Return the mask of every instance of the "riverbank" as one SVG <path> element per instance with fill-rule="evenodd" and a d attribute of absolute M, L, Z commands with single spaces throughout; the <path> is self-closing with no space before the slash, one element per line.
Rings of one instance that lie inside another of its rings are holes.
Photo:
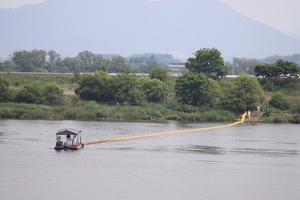
<path fill-rule="evenodd" d="M 82 102 L 76 105 L 70 104 L 66 104 L 58 106 L 52 106 L 31 104 L 19 103 L 0 103 L 0 118 L 5 119 L 33 119 L 56 120 L 151 120 L 149 121 L 158 120 L 194 121 L 203 122 L 222 122 L 233 121 L 237 118 L 233 113 L 223 110 L 215 110 L 192 112 L 189 113 L 185 112 L 180 112 L 167 108 L 160 104 L 149 104 L 132 106 L 128 105 L 108 105 L 98 104 L 95 102 Z"/>
<path fill-rule="evenodd" d="M 47 120 L 87 120 L 96 121 L 103 120 L 126 121 L 126 120 L 133 121 L 137 120 L 156 121 L 168 120 L 202 122 L 224 122 L 239 121 L 240 119 L 231 112 L 223 110 L 215 110 L 192 112 L 188 113 L 184 112 L 180 112 L 170 109 L 165 108 L 162 104 L 150 104 L 135 106 L 108 105 L 98 104 L 95 102 L 84 102 L 78 105 L 66 104 L 59 106 L 53 106 L 18 103 L 0 103 L 0 119 L 23 119 L 36 120 L 40 119 Z M 273 110 L 268 117 L 265 112 L 252 111 L 250 118 L 246 117 L 245 122 L 276 123 L 300 123 L 300 118 L 298 114 L 289 114 L 285 112 L 277 110 Z"/>
<path fill-rule="evenodd" d="M 174 91 L 171 91 L 165 103 L 156 104 L 148 103 L 140 105 L 111 105 L 92 102 L 86 102 L 82 101 L 76 96 L 74 92 L 78 85 L 72 78 L 74 76 L 53 76 L 47 75 L 39 76 L 37 75 L 3 74 L 10 81 L 10 89 L 16 91 L 28 84 L 32 84 L 36 82 L 43 84 L 56 82 L 63 90 L 64 94 L 64 99 L 62 105 L 54 106 L 30 104 L 18 103 L 0 103 L 0 118 L 5 119 L 34 119 L 57 120 L 69 119 L 80 120 L 165 120 L 188 121 L 211 122 L 221 122 L 234 121 L 239 120 L 237 116 L 229 111 L 221 110 L 204 110 L 200 108 L 192 108 L 188 107 L 180 108 L 181 104 L 176 101 Z M 248 122 L 281 123 L 300 123 L 300 96 L 296 89 L 292 92 L 286 91 L 282 91 L 291 104 L 291 108 L 285 111 L 274 109 L 269 109 L 268 112 L 260 112 L 257 114 L 251 110 L 252 113 L 251 118 L 244 120 Z M 266 102 L 268 102 L 274 94 L 274 92 L 264 92 L 266 96 Z"/>

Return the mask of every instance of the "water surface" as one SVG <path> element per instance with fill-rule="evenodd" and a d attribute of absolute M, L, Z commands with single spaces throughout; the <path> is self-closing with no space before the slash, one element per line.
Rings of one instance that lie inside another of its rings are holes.
<path fill-rule="evenodd" d="M 83 130 L 83 140 L 88 141 L 153 133 L 223 125 L 214 123 L 193 123 L 167 122 L 159 123 L 137 122 L 102 122 L 58 121 L 0 120 L 0 193 L 3 199 L 17 200 L 22 199 L 114 199 L 131 200 L 200 199 L 252 199 L 272 200 L 277 199 L 300 199 L 300 160 L 299 152 L 300 142 L 299 125 L 277 124 L 266 124 L 244 123 L 231 127 L 206 131 L 200 131 L 146 138 L 89 145 L 78 151 L 54 151 L 55 132 L 61 128 L 74 127 Z"/>

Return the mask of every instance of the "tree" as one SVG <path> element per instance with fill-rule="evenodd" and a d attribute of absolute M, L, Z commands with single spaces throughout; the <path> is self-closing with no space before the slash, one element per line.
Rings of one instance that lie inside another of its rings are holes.
<path fill-rule="evenodd" d="M 154 56 L 155 55 L 151 55 L 151 57 L 146 61 L 148 66 L 150 70 L 154 68 L 159 66 L 158 62 L 157 61 Z"/>
<path fill-rule="evenodd" d="M 121 73 L 116 76 L 113 77 L 113 94 L 114 100 L 118 102 L 135 103 L 140 103 L 144 98 L 143 92 L 141 90 L 138 85 L 136 77 L 125 73 Z"/>
<path fill-rule="evenodd" d="M 42 69 L 44 65 L 46 60 L 47 52 L 43 50 L 41 50 L 35 49 L 31 51 L 22 50 L 24 51 L 17 51 L 13 53 L 12 61 L 18 66 L 19 71 L 26 72 L 42 71 Z"/>
<path fill-rule="evenodd" d="M 146 100 L 149 102 L 163 102 L 167 96 L 169 91 L 167 84 L 157 79 L 151 79 L 148 77 L 143 77 L 145 76 L 138 78 L 138 83 L 141 87 L 145 95 Z"/>
<path fill-rule="evenodd" d="M 277 93 L 270 99 L 269 104 L 275 108 L 282 110 L 288 110 L 290 107 L 290 103 L 281 93 Z"/>
<path fill-rule="evenodd" d="M 91 68 L 91 72 L 93 72 L 99 69 L 104 68 L 105 68 L 105 62 L 104 58 L 100 55 L 94 55 L 93 60 L 92 66 Z"/>
<path fill-rule="evenodd" d="M 10 101 L 12 96 L 12 92 L 9 88 L 9 82 L 2 74 L 1 72 L 0 75 L 0 103 Z"/>
<path fill-rule="evenodd" d="M 53 67 L 54 69 L 55 74 L 57 72 L 56 68 L 57 66 L 57 62 L 61 60 L 61 58 L 60 54 L 57 53 L 53 50 L 49 50 L 51 51 L 47 51 L 49 52 L 47 53 L 49 57 L 49 61 L 52 68 Z"/>
<path fill-rule="evenodd" d="M 276 63 L 270 64 L 260 64 L 255 66 L 255 68 L 256 76 L 260 76 L 266 78 L 276 78 L 283 77 L 285 78 L 294 76 L 298 76 L 300 72 L 300 68 L 296 63 L 282 60 L 283 59 L 279 59 Z"/>
<path fill-rule="evenodd" d="M 151 79 L 154 79 L 155 78 L 161 81 L 165 82 L 167 81 L 169 77 L 168 74 L 168 70 L 166 68 L 158 67 L 156 68 L 154 68 L 151 70 L 149 75 Z"/>
<path fill-rule="evenodd" d="M 19 102 L 35 104 L 40 104 L 44 103 L 44 98 L 43 96 L 41 84 L 37 83 L 33 83 L 35 84 L 28 84 L 23 87 L 23 88 L 18 91 L 16 97 L 16 101 Z"/>
<path fill-rule="evenodd" d="M 179 101 L 185 104 L 196 106 L 213 106 L 213 104 L 221 95 L 221 91 L 218 85 L 214 80 L 209 78 L 203 74 L 201 73 L 195 73 L 191 72 L 179 77 L 176 81 L 175 89 L 176 95 L 179 99 Z"/>
<path fill-rule="evenodd" d="M 274 73 L 272 71 L 274 67 L 274 65 L 272 64 L 259 64 L 257 65 L 256 65 L 254 69 L 256 74 L 255 76 L 259 77 L 268 78 L 272 77 Z"/>
<path fill-rule="evenodd" d="M 233 61 L 230 67 L 231 74 L 240 75 L 238 74 L 246 73 L 250 75 L 254 75 L 255 73 L 254 69 L 256 65 L 260 64 L 263 62 L 261 61 L 256 59 L 240 58 L 233 58 Z"/>
<path fill-rule="evenodd" d="M 110 73 L 111 72 L 117 73 L 119 72 L 123 69 L 128 67 L 129 66 L 125 63 L 127 63 L 126 58 L 125 58 L 121 56 L 117 56 L 113 57 L 109 63 L 108 69 Z"/>
<path fill-rule="evenodd" d="M 244 74 L 242 74 L 233 80 L 233 82 L 226 91 L 223 92 L 224 96 L 221 103 L 222 108 L 239 113 L 243 112 L 248 109 L 255 109 L 257 105 L 262 104 L 265 99 L 262 88 L 261 87 L 257 79 L 248 75 Z"/>
<path fill-rule="evenodd" d="M 215 79 L 218 79 L 219 77 L 223 77 L 228 74 L 228 70 L 229 70 L 227 66 L 225 66 L 223 58 L 221 57 L 221 53 L 216 49 L 214 48 L 210 49 L 206 48 L 202 48 L 194 53 L 195 57 L 190 57 L 187 61 L 185 65 L 186 68 L 190 70 L 190 72 L 202 73 L 208 77 Z"/>
<path fill-rule="evenodd" d="M 86 50 L 86 51 L 79 52 L 77 56 L 77 58 L 80 60 L 82 71 L 94 72 L 91 69 L 92 63 L 93 65 L 94 58 L 94 54 L 91 52 Z"/>
<path fill-rule="evenodd" d="M 62 65 L 67 68 L 70 72 L 74 73 L 76 72 L 80 72 L 79 65 L 80 65 L 79 63 L 80 61 L 76 58 L 67 57 L 62 60 Z"/>
<path fill-rule="evenodd" d="M 51 105 L 57 105 L 61 103 L 63 96 L 63 89 L 60 89 L 58 85 L 55 83 L 49 83 L 44 86 L 43 93 L 45 99 L 45 103 Z"/>
<path fill-rule="evenodd" d="M 108 75 L 109 74 L 105 71 L 99 70 L 101 71 L 97 71 L 93 74 L 88 73 L 83 75 L 80 75 L 80 77 L 78 80 L 79 87 L 75 90 L 75 92 L 81 99 L 91 101 L 104 102 L 108 102 L 113 101 L 113 84 L 112 77 Z"/>

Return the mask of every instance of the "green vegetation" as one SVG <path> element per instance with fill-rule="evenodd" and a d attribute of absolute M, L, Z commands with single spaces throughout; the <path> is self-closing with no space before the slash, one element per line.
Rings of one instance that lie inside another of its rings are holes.
<path fill-rule="evenodd" d="M 190 71 L 178 77 L 169 77 L 166 68 L 158 67 L 153 56 L 148 60 L 152 67 L 149 76 L 135 76 L 127 66 L 121 64 L 126 61 L 121 57 L 114 57 L 114 62 L 120 64 L 112 66 L 100 57 L 94 55 L 87 51 L 80 52 L 77 58 L 83 68 L 94 73 L 74 73 L 74 75 L 48 75 L 42 74 L 36 75 L 16 74 L 10 73 L 0 74 L 0 118 L 35 119 L 62 119 L 103 120 L 107 119 L 116 120 L 177 120 L 200 121 L 232 121 L 246 110 L 257 111 L 257 116 L 263 115 L 259 118 L 251 117 L 251 120 L 280 123 L 281 122 L 300 123 L 300 79 L 296 77 L 300 71 L 298 65 L 291 62 L 280 60 L 273 64 L 265 64 L 259 63 L 254 67 L 257 77 L 243 74 L 234 79 L 227 79 L 222 77 L 229 72 L 218 49 L 208 49 L 204 48 L 196 51 L 195 58 L 189 58 L 186 66 Z M 48 64 L 53 66 L 55 71 L 60 57 L 55 51 L 48 52 L 49 60 Z M 107 67 L 113 69 L 118 66 L 119 73 L 113 76 L 108 74 Z M 40 63 L 38 59 L 28 61 L 27 68 L 35 65 L 31 63 Z M 31 53 L 39 54 L 44 55 L 45 52 L 36 51 Z M 20 55 L 26 56 L 28 52 L 24 52 Z"/>
<path fill-rule="evenodd" d="M 271 106 L 278 109 L 283 110 L 288 110 L 290 108 L 290 104 L 288 100 L 280 93 L 277 93 L 273 96 L 272 96 L 271 100 L 269 102 L 270 106 Z"/>
<path fill-rule="evenodd" d="M 224 110 L 216 111 L 216 110 L 201 112 L 193 112 L 189 113 L 185 112 L 180 112 L 166 108 L 161 104 L 147 104 L 138 106 L 110 105 L 99 104 L 92 102 L 82 102 L 76 105 L 68 104 L 57 106 L 53 106 L 19 103 L 0 103 L 0 117 L 3 119 L 65 119 L 79 120 L 77 119 L 86 120 L 175 120 L 198 121 L 206 122 L 209 121 L 215 122 L 216 121 L 231 121 L 235 120 L 236 116 L 229 112 Z"/>
<path fill-rule="evenodd" d="M 109 55 L 111 54 L 106 55 L 94 54 L 91 52 L 86 50 L 78 53 L 76 57 L 68 57 L 62 58 L 59 53 L 58 53 L 53 50 L 47 52 L 44 50 L 35 49 L 30 51 L 25 50 L 21 51 L 15 51 L 12 56 L 11 60 L 7 60 L 3 62 L 0 62 L 0 71 L 5 72 L 32 72 L 55 73 L 82 73 L 91 72 L 91 73 L 100 69 L 105 70 L 110 73 L 130 72 L 137 73 L 149 73 L 154 68 L 166 68 L 166 63 L 172 61 L 176 61 L 171 55 L 165 54 L 154 54 L 134 55 L 133 57 L 127 58 L 115 54 Z M 155 59 L 159 59 L 159 62 Z M 102 56 L 107 56 L 106 58 Z"/>
<path fill-rule="evenodd" d="M 195 57 L 196 58 L 192 57 L 188 59 L 185 66 L 191 72 L 202 73 L 208 77 L 210 78 L 217 79 L 220 77 L 223 77 L 228 74 L 228 68 L 225 64 L 220 52 L 216 49 L 214 48 L 210 49 L 206 48 L 202 48 L 194 53 Z"/>

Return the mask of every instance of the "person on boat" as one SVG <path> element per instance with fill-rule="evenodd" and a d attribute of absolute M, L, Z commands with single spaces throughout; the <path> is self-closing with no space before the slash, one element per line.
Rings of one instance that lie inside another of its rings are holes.
<path fill-rule="evenodd" d="M 65 147 L 69 147 L 71 143 L 71 139 L 69 133 L 66 137 L 66 140 L 64 144 Z"/>
<path fill-rule="evenodd" d="M 74 135 L 72 141 L 72 145 L 75 144 L 76 144 L 76 135 Z"/>

